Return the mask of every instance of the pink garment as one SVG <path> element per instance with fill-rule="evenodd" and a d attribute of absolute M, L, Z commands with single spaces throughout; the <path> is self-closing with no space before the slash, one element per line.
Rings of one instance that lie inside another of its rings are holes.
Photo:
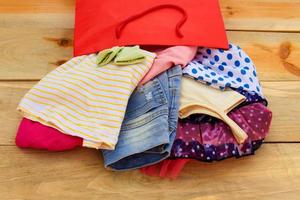
<path fill-rule="evenodd" d="M 46 126 L 38 122 L 33 121 L 25 118 L 23 118 L 19 126 L 15 141 L 17 146 L 21 148 L 26 148 L 43 149 L 51 151 L 63 151 L 70 150 L 82 146 L 82 138 L 77 137 L 64 134 L 56 129 Z"/>
<path fill-rule="evenodd" d="M 190 160 L 191 159 L 178 159 L 176 160 L 163 160 L 162 162 L 146 167 L 140 169 L 141 173 L 145 174 L 149 176 L 155 176 L 159 177 L 166 178 L 176 179 L 184 167 Z"/>
<path fill-rule="evenodd" d="M 140 83 L 140 84 L 144 84 L 159 74 L 167 70 L 173 66 L 176 65 L 180 65 L 184 68 L 195 56 L 197 52 L 197 47 L 189 46 L 173 46 L 157 52 L 157 56 L 151 68 L 147 74 L 144 77 Z"/>

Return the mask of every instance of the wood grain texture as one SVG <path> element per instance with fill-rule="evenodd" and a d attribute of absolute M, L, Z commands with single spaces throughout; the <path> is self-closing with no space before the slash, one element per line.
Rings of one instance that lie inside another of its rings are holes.
<path fill-rule="evenodd" d="M 223 0 L 219 0 L 226 27 L 229 30 L 242 30 L 287 31 L 300 31 L 300 0 Z M 13 24 L 18 24 L 24 27 L 38 27 L 57 28 L 58 26 L 61 28 L 73 28 L 75 23 L 72 23 L 74 15 L 74 10 L 75 0 L 28 0 L 24 1 L 12 0 L 9 1 L 5 0 L 0 0 L 0 27 L 4 24 L 7 26 L 16 26 Z M 61 17 L 61 14 L 68 14 L 63 17 L 68 23 L 61 23 L 56 20 Z M 14 23 L 10 23 L 13 19 Z"/>
<path fill-rule="evenodd" d="M 14 139 L 17 127 L 21 117 L 15 109 L 22 96 L 37 82 L 31 80 L 39 80 L 50 71 L 72 57 L 75 0 L 0 0 L 0 186 L 0 200 L 55 200 L 59 199 L 68 200 L 128 199 L 163 200 L 167 199 L 182 200 L 252 200 L 256 199 L 271 200 L 298 200 L 300 195 L 300 52 L 300 0 L 220 0 L 220 4 L 228 34 L 229 40 L 241 46 L 255 62 L 266 95 L 269 101 L 270 108 L 273 112 L 273 120 L 267 142 L 254 156 L 211 163 L 192 162 L 187 165 L 179 178 L 174 181 L 148 177 L 141 174 L 136 170 L 128 172 L 112 172 L 104 169 L 101 155 L 96 150 L 86 149 L 78 149 L 66 152 L 54 153 L 43 151 L 18 149 L 14 145 Z M 281 142 L 275 145 L 271 142 Z"/>
<path fill-rule="evenodd" d="M 0 28 L 0 79 L 5 80 L 15 79 L 16 80 L 38 80 L 56 67 L 72 57 L 72 45 L 73 31 L 69 30 L 53 29 L 49 30 L 39 29 L 20 29 L 22 28 L 14 29 Z"/>
<path fill-rule="evenodd" d="M 300 106 L 299 102 L 300 98 L 300 81 L 295 82 L 263 82 L 263 86 L 266 97 L 269 101 L 270 107 L 273 113 L 273 119 L 270 133 L 266 140 L 270 142 L 300 142 Z M 0 145 L 14 145 L 14 139 L 18 124 L 21 118 L 20 114 L 16 112 L 16 108 L 20 100 L 27 91 L 33 86 L 35 82 L 0 82 Z"/>
<path fill-rule="evenodd" d="M 228 37 L 230 41 L 241 46 L 252 59 L 257 68 L 260 80 L 265 81 L 297 80 L 300 80 L 300 33 L 270 33 L 240 32 L 228 32 Z"/>
<path fill-rule="evenodd" d="M 3 13 L 59 13 L 74 12 L 75 4 L 75 0 L 45 0 L 41 1 L 35 0 L 25 0 L 27 1 L 12 0 L 8 1 L 4 0 L 0 0 L 0 12 Z"/>
<path fill-rule="evenodd" d="M 270 199 L 282 199 L 297 200 L 300 189 L 300 144 L 265 144 L 255 155 L 239 159 L 232 159 L 220 162 L 208 163 L 193 162 L 188 164 L 178 180 L 173 181 L 147 177 L 141 174 L 136 170 L 128 172 L 113 172 L 104 170 L 101 155 L 95 150 L 79 149 L 68 152 L 54 153 L 48 153 L 44 151 L 28 150 L 21 150 L 14 147 L 0 147 L 1 168 L 0 173 L 0 193 L 2 199 L 28 199 L 32 200 L 47 199 L 51 200 L 58 199 L 71 200 L 98 199 L 132 199 L 159 200 L 169 199 L 180 200 L 184 199 L 189 200 L 211 200 Z"/>
<path fill-rule="evenodd" d="M 300 99 L 300 81 L 293 81 L 291 82 L 262 82 L 262 84 L 266 97 L 269 101 L 269 107 L 273 114 L 273 118 L 272 122 L 269 136 L 266 141 L 278 142 L 282 142 L 293 141 L 300 142 L 300 103 L 299 105 Z"/>
<path fill-rule="evenodd" d="M 300 0 L 220 0 L 221 7 L 225 23 L 226 28 L 229 30 L 249 30 L 272 31 L 283 31 L 281 32 L 290 31 L 300 31 Z"/>
<path fill-rule="evenodd" d="M 73 29 L 46 29 L 0 28 L 0 80 L 38 80 L 54 68 L 72 57 Z M 300 33 L 267 33 L 245 32 L 239 32 L 229 31 L 228 36 L 230 41 L 241 46 L 250 56 L 253 60 L 257 67 L 258 73 L 261 80 L 270 80 L 274 81 L 289 80 L 300 80 Z"/>

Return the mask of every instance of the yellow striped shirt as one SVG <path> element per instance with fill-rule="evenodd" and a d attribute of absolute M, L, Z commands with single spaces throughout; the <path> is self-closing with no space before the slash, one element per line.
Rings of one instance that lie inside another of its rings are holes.
<path fill-rule="evenodd" d="M 96 63 L 97 54 L 75 57 L 51 72 L 46 76 L 27 93 L 21 101 L 18 107 L 25 117 L 30 119 L 55 128 L 66 134 L 83 138 L 83 146 L 100 149 L 114 149 L 117 142 L 120 129 L 125 113 L 128 100 L 132 92 L 151 67 L 155 57 L 154 53 L 143 51 L 147 59 L 142 63 L 125 66 L 117 66 L 111 63 L 105 66 L 98 67 Z"/>

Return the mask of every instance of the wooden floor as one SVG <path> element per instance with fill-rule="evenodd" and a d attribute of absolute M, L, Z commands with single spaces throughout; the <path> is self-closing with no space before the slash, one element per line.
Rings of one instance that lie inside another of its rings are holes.
<path fill-rule="evenodd" d="M 160 199 L 187 200 L 238 200 L 242 199 L 299 200 L 300 196 L 300 0 L 221 0 L 220 2 L 230 41 L 239 44 L 251 57 L 255 62 L 267 97 L 274 115 L 271 131 L 266 143 L 255 156 L 207 164 L 192 162 L 184 170 L 181 176 L 175 181 L 164 180 L 143 176 L 138 171 L 124 172 L 109 172 L 104 169 L 102 159 L 97 151 L 89 149 L 78 149 L 70 152 L 52 153 L 44 151 L 18 149 L 14 143 L 15 132 L 21 116 L 16 112 L 16 107 L 19 101 L 29 88 L 47 73 L 68 59 L 72 57 L 72 47 L 74 15 L 74 0 L 0 0 L 0 186 L 0 199 L 48 200 L 117 199 L 147 199 L 156 200 Z"/>

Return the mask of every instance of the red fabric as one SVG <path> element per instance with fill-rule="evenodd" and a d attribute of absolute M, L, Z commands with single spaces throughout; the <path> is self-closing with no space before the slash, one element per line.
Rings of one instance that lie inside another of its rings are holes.
<path fill-rule="evenodd" d="M 22 148 L 26 148 L 43 149 L 51 151 L 64 151 L 73 149 L 77 147 L 82 146 L 82 138 L 72 136 L 64 134 L 61 132 L 55 129 L 25 118 L 23 118 L 19 126 L 15 141 L 17 146 Z"/>
<path fill-rule="evenodd" d="M 77 0 L 76 5 L 74 44 L 74 55 L 76 56 L 93 53 L 115 46 L 130 45 L 172 45 L 202 46 L 216 48 L 229 48 L 223 21 L 218 2 L 218 0 L 199 0 L 195 1 L 187 0 L 145 0 L 141 1 L 131 0 L 111 0 L 107 1 L 91 0 Z"/>
<path fill-rule="evenodd" d="M 161 9 L 168 8 L 174 9 L 182 13 L 183 14 L 183 18 L 179 21 L 175 28 L 175 31 L 178 37 L 182 39 L 183 35 L 180 30 L 182 26 L 187 20 L 188 16 L 185 10 L 182 8 L 178 6 L 170 4 L 163 4 L 165 5 L 161 5 L 155 6 L 140 13 L 141 14 L 134 15 L 128 18 L 120 23 L 119 24 L 116 29 L 116 36 L 118 40 L 121 36 L 122 32 L 126 25 L 133 21 L 142 17 L 150 13 Z"/>
<path fill-rule="evenodd" d="M 157 164 L 142 168 L 139 170 L 144 174 L 145 174 L 149 176 L 155 176 L 159 177 L 166 178 L 176 179 L 184 167 L 190 160 L 191 159 L 177 159 L 175 160 L 165 160 Z"/>

